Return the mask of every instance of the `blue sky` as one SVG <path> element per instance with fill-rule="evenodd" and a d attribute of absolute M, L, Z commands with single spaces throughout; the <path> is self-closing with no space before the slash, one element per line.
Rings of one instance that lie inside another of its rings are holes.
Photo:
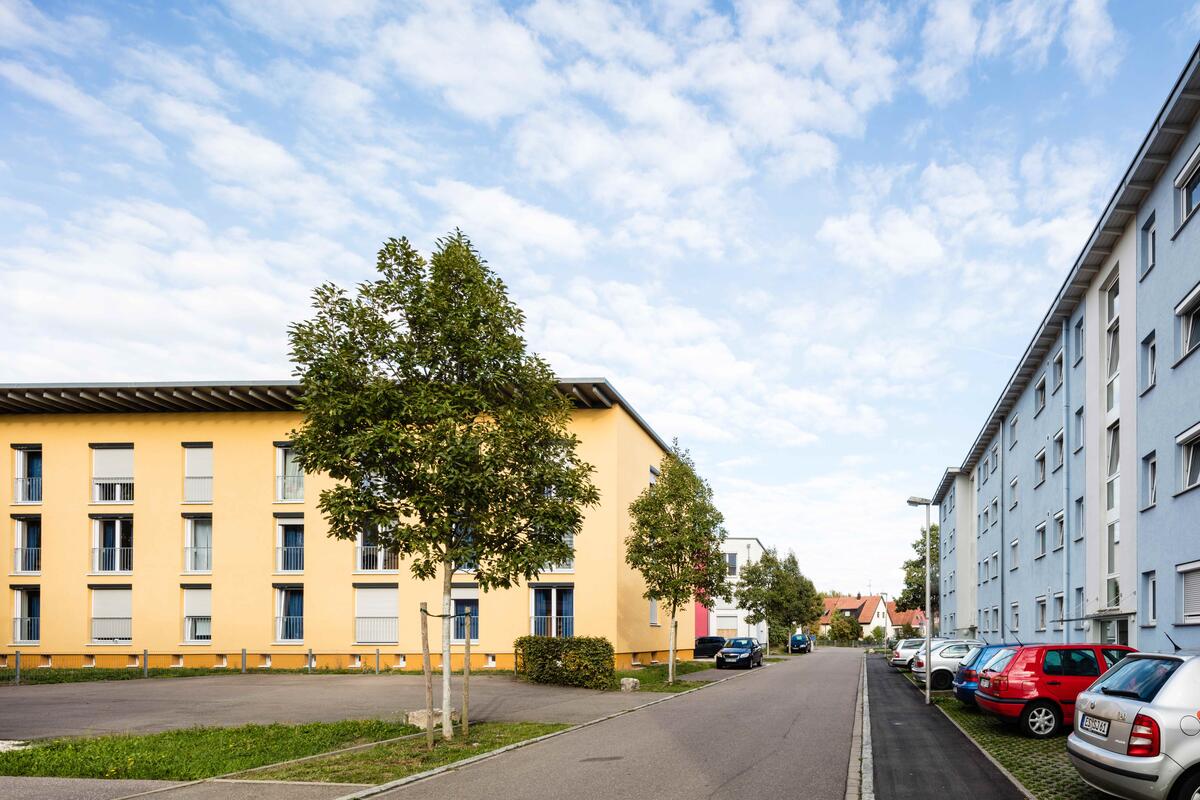
<path fill-rule="evenodd" d="M 1095 0 L 874 3 L 666 0 L 639 5 L 588 0 L 518 3 L 235 0 L 212 6 L 0 1 L 0 381 L 252 379 L 288 376 L 285 325 L 306 315 L 310 287 L 327 279 L 348 285 L 370 276 L 379 242 L 403 234 L 425 249 L 455 225 L 467 231 L 528 313 L 528 339 L 564 376 L 607 376 L 665 437 L 679 436 L 714 486 L 731 532 L 794 551 L 821 589 L 898 591 L 901 563 L 924 518 L 904 498 L 931 492 L 944 467 L 959 463 L 1200 33 L 1200 11 L 1193 2 L 1106 3 Z"/>

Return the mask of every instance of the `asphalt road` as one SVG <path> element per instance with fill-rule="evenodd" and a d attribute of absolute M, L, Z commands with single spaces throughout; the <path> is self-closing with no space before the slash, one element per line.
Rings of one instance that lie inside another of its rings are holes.
<path fill-rule="evenodd" d="M 904 675 L 899 674 L 879 656 L 868 657 L 867 669 L 875 793 L 877 800 L 928 800 L 932 798 L 970 798 L 974 800 L 1020 800 L 1025 797 L 937 708 L 925 706 L 923 693 L 915 689 Z"/>
<path fill-rule="evenodd" d="M 422 798 L 497 797 L 508 799 L 533 798 L 653 797 L 657 800 L 744 797 L 799 797 L 839 800 L 844 797 L 862 651 L 830 648 L 752 671 L 708 688 L 394 790 L 382 797 L 410 799 Z"/>

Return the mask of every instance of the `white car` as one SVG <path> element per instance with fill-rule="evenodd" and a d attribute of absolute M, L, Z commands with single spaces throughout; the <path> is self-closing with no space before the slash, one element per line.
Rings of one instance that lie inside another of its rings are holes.
<path fill-rule="evenodd" d="M 923 645 L 912 660 L 912 671 L 915 678 L 923 684 L 926 680 L 926 674 L 931 675 L 930 689 L 943 690 L 951 688 L 954 676 L 961 662 L 975 651 L 984 646 L 983 642 L 976 640 L 951 640 L 932 644 L 932 656 L 927 659 Z"/>
<path fill-rule="evenodd" d="M 925 638 L 911 638 L 898 641 L 889 659 L 889 663 L 898 669 L 910 669 L 913 658 L 916 654 L 925 644 Z M 932 641 L 934 645 L 947 640 L 943 637 L 933 637 Z"/>

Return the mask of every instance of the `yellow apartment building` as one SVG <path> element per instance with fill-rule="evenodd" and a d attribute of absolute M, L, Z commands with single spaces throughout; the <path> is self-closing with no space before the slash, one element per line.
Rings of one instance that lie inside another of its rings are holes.
<path fill-rule="evenodd" d="M 316 503 L 329 478 L 299 473 L 290 450 L 289 433 L 300 424 L 296 381 L 251 383 L 0 385 L 0 498 L 10 513 L 0 535 L 9 578 L 3 591 L 12 620 L 0 661 L 9 665 L 18 649 L 24 666 L 136 666 L 145 651 L 152 666 L 264 667 L 300 666 L 420 669 L 420 602 L 440 611 L 440 580 L 417 581 L 404 561 L 366 541 L 332 540 Z M 628 504 L 652 481 L 667 445 L 605 379 L 561 380 L 560 389 L 575 405 L 571 424 L 583 459 L 594 465 L 601 503 L 589 510 L 571 562 L 549 568 L 535 580 L 512 589 L 481 592 L 468 572 L 460 573 L 453 585 L 454 612 L 474 614 L 472 669 L 512 668 L 513 639 L 526 634 L 605 636 L 614 644 L 618 668 L 665 658 L 669 622 L 643 595 L 645 582 L 624 561 L 624 540 L 629 530 Z M 679 614 L 679 642 L 686 647 L 694 638 L 694 613 L 690 608 Z M 460 667 L 467 631 L 456 623 L 453 666 Z M 440 649 L 440 627 L 431 619 L 431 648 Z"/>

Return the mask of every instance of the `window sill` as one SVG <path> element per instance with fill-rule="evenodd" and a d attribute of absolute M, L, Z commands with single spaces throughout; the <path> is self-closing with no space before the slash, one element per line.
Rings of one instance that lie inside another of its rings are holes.
<path fill-rule="evenodd" d="M 305 642 L 302 640 L 276 640 L 272 642 L 272 646 L 302 646 Z"/>
<path fill-rule="evenodd" d="M 661 623 L 653 622 L 649 623 L 649 626 L 652 627 L 656 628 L 661 627 Z"/>
<path fill-rule="evenodd" d="M 1033 488 L 1036 490 L 1046 482 L 1046 478 L 1043 478 L 1035 484 Z"/>
<path fill-rule="evenodd" d="M 274 504 L 301 504 L 305 502 L 304 498 L 296 499 L 278 499 L 278 498 L 273 501 Z"/>
<path fill-rule="evenodd" d="M 1153 270 L 1157 262 L 1155 262 L 1146 267 L 1144 271 L 1141 272 L 1138 278 L 1139 283 L 1145 279 Z"/>
<path fill-rule="evenodd" d="M 1057 473 L 1059 471 L 1063 468 L 1063 463 L 1059 463 L 1053 467 L 1051 471 L 1051 474 Z"/>
<path fill-rule="evenodd" d="M 1059 381 L 1053 388 L 1051 392 L 1051 397 L 1056 396 L 1059 391 L 1063 386 L 1063 381 Z"/>
<path fill-rule="evenodd" d="M 212 576 L 212 570 L 185 570 L 180 573 L 181 576 Z"/>
<path fill-rule="evenodd" d="M 356 641 L 353 646 L 395 646 L 399 643 L 396 639 L 391 641 L 379 642 L 372 642 Z M 471 644 L 475 644 L 474 640 Z"/>
<path fill-rule="evenodd" d="M 1041 407 L 1036 410 L 1034 414 L 1034 417 L 1036 420 L 1045 409 L 1046 405 L 1042 405 Z"/>
<path fill-rule="evenodd" d="M 1037 561 L 1043 558 L 1047 555 L 1046 553 L 1042 553 L 1034 557 L 1034 561 Z"/>
<path fill-rule="evenodd" d="M 1053 548 L 1054 549 L 1050 552 L 1058 552 L 1064 549 L 1064 545 L 1060 544 Z"/>
<path fill-rule="evenodd" d="M 1142 507 L 1139 510 L 1139 512 L 1145 512 L 1150 510 L 1156 507 L 1158 503 L 1154 502 Z"/>
<path fill-rule="evenodd" d="M 206 500 L 202 501 L 196 500 L 191 501 L 187 500 L 182 500 L 181 505 L 193 506 L 204 505 L 212 505 L 214 501 L 210 500 Z"/>
<path fill-rule="evenodd" d="M 1181 221 L 1169 240 L 1173 241 L 1176 239 L 1191 219 L 1195 214 L 1197 209 L 1193 208 Z M 1176 195 L 1178 198 L 1178 188 L 1176 191 Z"/>
<path fill-rule="evenodd" d="M 465 640 L 451 639 L 450 645 L 454 645 L 465 646 Z M 472 639 L 471 642 L 472 647 L 478 645 L 479 641 L 478 639 Z M 562 638 L 560 637 L 549 637 L 552 638 Z"/>
<path fill-rule="evenodd" d="M 40 570 L 31 572 L 30 571 L 16 572 L 10 572 L 9 575 L 11 577 L 40 577 L 41 573 Z"/>
<path fill-rule="evenodd" d="M 127 577 L 133 575 L 132 571 L 106 571 L 104 572 L 90 572 L 86 574 L 89 577 Z"/>
<path fill-rule="evenodd" d="M 43 504 L 43 501 L 12 501 L 10 505 L 19 506 L 39 506 Z"/>
<path fill-rule="evenodd" d="M 1152 383 L 1141 390 L 1138 396 L 1141 397 L 1145 397 L 1151 390 L 1155 388 L 1156 383 Z"/>
<path fill-rule="evenodd" d="M 132 640 L 121 642 L 89 642 L 84 646 L 91 647 L 128 647 L 132 645 Z"/>
<path fill-rule="evenodd" d="M 1196 346 L 1179 356 L 1171 366 L 1172 369 L 1175 369 L 1193 354 L 1200 350 L 1200 346 Z"/>
<path fill-rule="evenodd" d="M 211 646 L 213 642 L 209 641 L 196 641 L 190 642 L 184 641 L 186 642 L 180 642 L 179 646 L 193 647 L 198 646 Z"/>
<path fill-rule="evenodd" d="M 89 507 L 97 507 L 130 506 L 134 505 L 134 501 L 93 501 L 88 503 Z"/>
<path fill-rule="evenodd" d="M 1200 488 L 1200 482 L 1191 486 L 1182 489 L 1176 492 L 1171 496 L 1178 497 L 1185 494 Z"/>
<path fill-rule="evenodd" d="M 1138 627 L 1142 629 L 1148 629 L 1157 627 L 1157 620 L 1142 624 L 1141 623 Z"/>
<path fill-rule="evenodd" d="M 278 576 L 292 576 L 303 575 L 303 570 L 283 571 L 277 570 L 271 574 Z"/>
<path fill-rule="evenodd" d="M 399 574 L 399 570 L 356 570 L 351 574 L 356 575 L 394 575 Z"/>
<path fill-rule="evenodd" d="M 1082 444 L 1078 445 L 1073 449 L 1073 453 L 1076 454 L 1080 453 L 1083 449 L 1084 446 Z"/>

